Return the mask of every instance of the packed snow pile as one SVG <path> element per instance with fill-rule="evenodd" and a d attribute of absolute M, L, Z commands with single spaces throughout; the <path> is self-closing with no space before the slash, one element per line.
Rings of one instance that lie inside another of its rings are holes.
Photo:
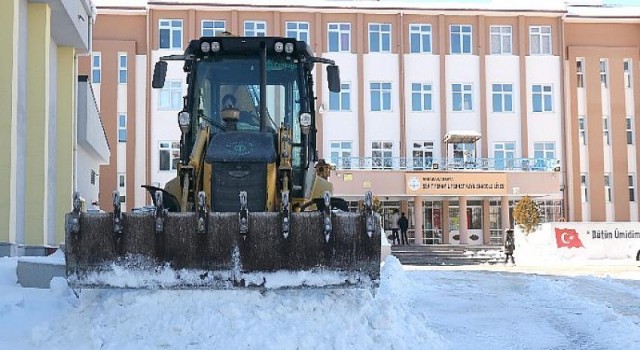
<path fill-rule="evenodd" d="M 386 259 L 382 269 L 379 289 L 338 289 L 252 290 L 86 290 L 78 291 L 78 299 L 63 278 L 53 278 L 50 289 L 39 290 L 19 287 L 11 275 L 15 273 L 15 258 L 0 258 L 0 349 L 218 349 L 222 348 L 237 349 L 257 348 L 264 349 L 385 349 L 391 348 L 414 349 L 438 349 L 446 347 L 446 342 L 428 328 L 428 316 L 423 312 L 416 312 L 404 298 L 413 286 L 396 258 L 391 256 Z"/>

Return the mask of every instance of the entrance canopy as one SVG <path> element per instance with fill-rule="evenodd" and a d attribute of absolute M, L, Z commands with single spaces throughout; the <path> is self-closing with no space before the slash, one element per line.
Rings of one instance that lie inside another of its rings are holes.
<path fill-rule="evenodd" d="M 471 130 L 458 130 L 454 131 L 451 131 L 446 134 L 443 141 L 445 143 L 453 144 L 456 143 L 474 143 L 481 138 L 481 134 L 475 131 Z"/>

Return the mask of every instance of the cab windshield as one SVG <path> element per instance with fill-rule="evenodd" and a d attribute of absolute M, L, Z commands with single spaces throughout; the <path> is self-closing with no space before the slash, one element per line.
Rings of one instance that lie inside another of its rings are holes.
<path fill-rule="evenodd" d="M 237 130 L 244 131 L 260 131 L 260 57 L 238 57 L 228 56 L 197 61 L 193 85 L 192 115 L 200 117 L 200 122 L 206 121 L 213 125 L 212 129 L 214 133 L 224 129 L 224 123 L 221 117 L 221 111 L 226 108 L 234 108 L 239 111 L 240 119 L 237 124 Z M 300 87 L 297 63 L 267 59 L 267 75 L 266 104 L 268 124 L 274 131 L 283 123 L 293 128 L 294 142 L 299 142 Z"/>

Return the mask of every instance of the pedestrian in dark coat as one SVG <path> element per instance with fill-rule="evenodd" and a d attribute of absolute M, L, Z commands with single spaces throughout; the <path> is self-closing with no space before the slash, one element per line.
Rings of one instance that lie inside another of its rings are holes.
<path fill-rule="evenodd" d="M 515 249 L 514 234 L 513 230 L 509 228 L 505 232 L 505 241 L 504 245 L 505 261 L 505 265 L 508 261 L 510 256 L 512 264 L 515 264 L 513 253 Z"/>
<path fill-rule="evenodd" d="M 400 228 L 401 236 L 401 240 L 403 245 L 408 244 L 407 232 L 409 224 L 404 212 L 403 212 L 398 220 L 398 227 Z"/>

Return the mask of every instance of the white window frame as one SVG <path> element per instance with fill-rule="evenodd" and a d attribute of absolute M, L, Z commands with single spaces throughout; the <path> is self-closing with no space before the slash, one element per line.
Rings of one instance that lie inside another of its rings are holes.
<path fill-rule="evenodd" d="M 267 22 L 260 20 L 245 20 L 243 25 L 244 31 L 244 36 L 251 37 L 267 37 Z"/>
<path fill-rule="evenodd" d="M 350 52 L 351 42 L 351 23 L 347 22 L 332 22 L 327 24 L 327 52 Z M 337 44 L 338 50 L 331 50 L 331 40 L 332 34 L 337 35 Z M 343 35 L 347 35 L 347 48 L 343 47 L 342 43 L 342 39 Z"/>
<path fill-rule="evenodd" d="M 451 86 L 452 108 L 452 112 L 469 112 L 473 111 L 473 84 L 469 83 L 452 83 Z M 460 95 L 461 106 L 458 110 L 454 102 L 456 99 L 456 95 Z M 466 103 L 467 99 L 468 99 L 470 105 L 468 107 Z"/>
<path fill-rule="evenodd" d="M 121 189 L 125 189 L 126 187 L 126 173 L 121 173 L 121 172 L 117 174 L 118 176 L 118 188 Z"/>
<path fill-rule="evenodd" d="M 541 170 L 545 170 L 543 165 L 546 164 L 541 160 L 553 160 L 557 159 L 556 156 L 556 146 L 555 142 L 549 141 L 544 141 L 542 142 L 537 142 L 533 143 L 534 167 L 537 168 L 543 168 Z M 548 162 L 545 163 L 548 164 Z"/>
<path fill-rule="evenodd" d="M 201 37 L 214 37 L 221 33 L 226 31 L 226 20 L 214 20 L 206 19 L 201 21 Z"/>
<path fill-rule="evenodd" d="M 608 88 L 609 84 L 609 76 L 608 61 L 605 57 L 600 59 L 600 64 L 599 68 L 600 72 L 600 82 L 602 87 L 604 88 Z"/>
<path fill-rule="evenodd" d="M 379 81 L 377 82 L 370 82 L 370 110 L 373 112 L 392 112 L 392 82 L 384 81 Z M 374 100 L 377 100 L 379 103 L 380 109 L 374 109 Z M 384 103 L 388 100 L 388 104 Z"/>
<path fill-rule="evenodd" d="M 127 124 L 128 120 L 127 115 L 126 113 L 118 113 L 118 142 L 125 143 L 127 142 Z"/>
<path fill-rule="evenodd" d="M 159 50 L 181 50 L 183 45 L 183 32 L 184 24 L 182 19 L 159 19 L 158 42 L 158 46 Z M 161 47 L 162 43 L 161 39 L 162 31 L 166 31 L 165 30 L 169 32 L 169 43 L 168 47 Z M 180 32 L 179 36 L 180 40 L 179 45 L 174 45 L 173 39 L 175 32 Z M 175 25 L 176 21 L 180 23 L 179 27 Z"/>
<path fill-rule="evenodd" d="M 409 37 L 410 43 L 409 47 L 410 53 L 426 53 L 431 54 L 433 44 L 432 39 L 432 28 L 431 24 L 423 24 L 415 23 L 409 25 Z M 413 46 L 414 40 L 417 40 L 418 51 L 413 51 Z M 425 45 L 425 41 L 427 42 Z"/>
<path fill-rule="evenodd" d="M 633 87 L 633 69 L 632 60 L 629 58 L 625 59 L 624 59 L 623 63 L 624 79 L 625 88 L 629 89 Z"/>
<path fill-rule="evenodd" d="M 516 156 L 516 142 L 512 141 L 506 141 L 502 142 L 493 142 L 493 154 L 496 170 L 513 169 L 515 165 L 514 160 Z M 498 152 L 502 153 L 503 157 L 498 157 Z M 498 160 L 501 160 L 504 164 L 498 164 Z M 502 165 L 502 167 L 498 166 Z"/>
<path fill-rule="evenodd" d="M 182 91 L 182 81 L 178 79 L 176 80 L 167 80 L 165 83 L 163 88 L 158 90 L 158 110 L 164 111 L 168 111 L 181 110 L 183 106 Z M 163 105 L 163 101 L 166 97 L 169 105 Z"/>
<path fill-rule="evenodd" d="M 577 86 L 579 88 L 584 88 L 584 78 L 585 62 L 584 58 L 577 58 L 576 61 L 576 66 Z"/>
<path fill-rule="evenodd" d="M 352 141 L 330 141 L 330 148 L 331 162 L 336 165 L 337 169 L 351 169 L 352 157 Z"/>
<path fill-rule="evenodd" d="M 635 174 L 633 173 L 629 173 L 628 176 L 628 183 L 629 201 L 632 202 L 636 202 L 635 179 Z"/>
<path fill-rule="evenodd" d="M 529 26 L 530 50 L 530 55 L 551 55 L 553 51 L 553 47 L 552 28 L 551 26 Z M 548 40 L 548 48 L 545 49 L 544 45 L 546 40 Z M 537 43 L 538 46 L 536 50 L 534 45 Z"/>
<path fill-rule="evenodd" d="M 351 82 L 341 82 L 341 90 L 337 93 L 333 92 L 329 92 L 329 111 L 340 111 L 342 112 L 351 110 Z M 337 102 L 339 108 L 332 108 L 335 106 L 333 102 Z"/>
<path fill-rule="evenodd" d="M 127 84 L 128 82 L 128 57 L 127 53 L 119 53 L 118 56 L 118 83 L 121 84 Z M 124 58 L 124 63 L 123 61 Z"/>
<path fill-rule="evenodd" d="M 550 113 L 554 111 L 553 104 L 554 106 L 553 86 L 550 84 L 534 84 L 531 86 L 532 98 L 532 104 L 531 108 L 533 113 Z M 541 110 L 537 111 L 535 109 L 535 105 L 534 100 L 536 95 L 540 95 L 541 105 Z M 547 106 L 547 101 L 546 97 L 549 97 L 549 106 Z M 534 91 L 538 86 L 540 91 Z"/>
<path fill-rule="evenodd" d="M 611 174 L 609 173 L 605 173 L 604 176 L 604 182 L 605 198 L 606 202 L 612 202 L 612 198 L 611 181 Z"/>
<path fill-rule="evenodd" d="M 389 23 L 369 23 L 368 27 L 369 39 L 369 53 L 390 53 L 392 45 L 392 39 L 391 35 L 392 31 L 392 25 Z M 375 51 L 373 46 L 377 43 L 377 48 Z M 384 44 L 386 39 L 386 45 Z"/>
<path fill-rule="evenodd" d="M 372 165 L 373 169 L 393 169 L 393 141 L 386 140 L 388 141 L 372 141 L 371 145 Z"/>
<path fill-rule="evenodd" d="M 449 26 L 450 34 L 450 54 L 454 54 L 469 55 L 473 53 L 473 29 L 472 25 L 464 24 L 454 24 Z M 458 37 L 460 44 L 460 52 L 454 52 L 454 47 L 453 43 L 454 41 L 454 37 Z M 467 36 L 469 40 L 469 45 L 468 50 L 465 50 L 464 40 Z M 466 32 L 463 29 L 469 28 L 469 32 Z M 454 32 L 457 28 L 458 31 Z"/>
<path fill-rule="evenodd" d="M 299 41 L 303 41 L 307 43 L 307 45 L 311 45 L 310 40 L 311 36 L 310 35 L 310 23 L 305 21 L 285 21 L 285 33 L 287 37 L 294 38 Z"/>
<path fill-rule="evenodd" d="M 91 79 L 92 77 L 92 83 L 96 84 L 100 84 L 101 82 L 101 64 L 102 62 L 101 57 L 101 53 L 99 52 L 93 52 L 91 56 L 92 74 Z M 96 63 L 96 58 L 97 60 L 97 66 Z M 97 75 L 97 80 L 96 78 Z"/>
<path fill-rule="evenodd" d="M 433 112 L 433 85 L 430 83 L 411 83 L 411 112 Z M 418 102 L 419 108 L 415 110 L 416 101 Z M 426 105 L 428 100 L 428 106 Z"/>
<path fill-rule="evenodd" d="M 512 42 L 512 26 L 508 25 L 494 25 L 490 27 L 490 53 L 493 55 L 511 55 L 513 51 Z M 499 44 L 499 48 L 493 46 L 496 40 Z"/>
<path fill-rule="evenodd" d="M 492 113 L 513 113 L 514 111 L 513 102 L 514 104 L 513 91 L 513 84 L 507 83 L 492 83 Z M 496 106 L 495 96 L 500 97 L 500 105 Z M 510 99 L 511 103 L 510 105 L 510 109 L 507 108 L 507 99 Z M 498 111 L 495 107 L 499 107 Z"/>
<path fill-rule="evenodd" d="M 610 145 L 610 135 L 609 120 L 609 116 L 605 115 L 602 116 L 603 124 L 603 141 L 605 145 Z"/>
<path fill-rule="evenodd" d="M 626 139 L 627 145 L 633 145 L 634 143 L 634 128 L 633 117 L 631 116 L 626 116 L 626 123 L 625 121 L 626 127 Z"/>
<path fill-rule="evenodd" d="M 415 170 L 431 169 L 432 165 L 434 161 L 434 141 L 412 141 L 412 169 Z"/>
<path fill-rule="evenodd" d="M 588 201 L 588 174 L 586 173 L 581 173 L 580 176 L 581 197 L 582 204 L 583 203 L 587 203 Z"/>
<path fill-rule="evenodd" d="M 579 139 L 582 145 L 587 145 L 587 139 L 586 126 L 587 128 L 586 120 L 585 116 L 581 115 L 579 116 L 578 117 L 578 121 Z"/>
<path fill-rule="evenodd" d="M 175 164 L 179 163 L 180 141 L 159 141 L 158 146 L 159 144 L 158 153 L 159 156 L 158 161 L 158 171 L 176 171 L 178 166 L 174 167 L 174 160 L 179 160 Z M 168 152 L 169 156 L 169 160 L 168 169 L 161 169 L 162 161 L 161 162 L 162 156 L 162 152 Z"/>

